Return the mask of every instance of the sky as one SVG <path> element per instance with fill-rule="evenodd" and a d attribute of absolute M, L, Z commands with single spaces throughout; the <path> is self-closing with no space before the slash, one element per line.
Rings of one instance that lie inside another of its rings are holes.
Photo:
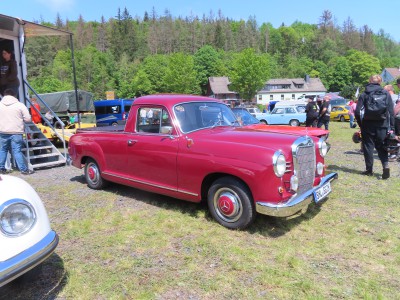
<path fill-rule="evenodd" d="M 268 22 L 272 24 L 274 28 L 278 28 L 282 23 L 289 26 L 296 21 L 311 24 L 317 24 L 324 10 L 330 10 L 337 25 L 342 26 L 344 21 L 350 17 L 357 28 L 367 25 L 375 34 L 382 28 L 395 42 L 400 42 L 400 26 L 397 20 L 400 16 L 400 0 L 385 0 L 381 6 L 377 0 L 240 0 L 144 0 L 140 1 L 130 0 L 115 0 L 111 1 L 95 0 L 16 0 L 12 1 L 2 0 L 0 4 L 0 14 L 16 17 L 29 21 L 43 21 L 55 23 L 57 12 L 63 20 L 76 21 L 81 15 L 85 21 L 99 21 L 103 15 L 106 20 L 117 15 L 119 7 L 121 11 L 126 8 L 132 17 L 138 17 L 142 19 L 146 11 L 150 14 L 154 10 L 161 17 L 167 9 L 173 17 L 197 16 L 201 18 L 204 15 L 209 16 L 211 12 L 216 16 L 220 10 L 223 16 L 233 20 L 247 20 L 251 17 L 255 17 L 258 25 Z"/>

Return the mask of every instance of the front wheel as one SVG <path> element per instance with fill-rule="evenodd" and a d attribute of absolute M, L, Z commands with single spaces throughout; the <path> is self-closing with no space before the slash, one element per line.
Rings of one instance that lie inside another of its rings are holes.
<path fill-rule="evenodd" d="M 299 126 L 300 124 L 301 123 L 297 120 L 295 119 L 291 119 L 293 120 L 290 120 L 289 125 L 292 126 Z"/>
<path fill-rule="evenodd" d="M 344 116 L 340 116 L 340 122 L 345 122 L 345 117 Z"/>
<path fill-rule="evenodd" d="M 87 183 L 90 188 L 97 190 L 106 187 L 108 182 L 101 177 L 101 174 L 100 169 L 97 163 L 97 162 L 92 159 L 88 159 L 86 162 L 85 167 L 85 178 Z"/>
<path fill-rule="evenodd" d="M 216 221 L 225 227 L 232 229 L 244 229 L 254 221 L 256 214 L 252 197 L 250 192 L 246 185 L 240 181 L 232 177 L 223 177 L 216 180 L 211 186 L 208 192 L 208 206 L 211 214 Z"/>
<path fill-rule="evenodd" d="M 260 123 L 267 125 L 268 124 L 266 120 L 260 120 Z"/>

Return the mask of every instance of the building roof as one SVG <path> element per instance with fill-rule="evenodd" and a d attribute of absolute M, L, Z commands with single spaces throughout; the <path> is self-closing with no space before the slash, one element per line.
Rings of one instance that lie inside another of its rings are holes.
<path fill-rule="evenodd" d="M 394 79 L 398 78 L 399 76 L 400 78 L 400 67 L 398 68 L 387 68 L 383 69 L 387 71 L 386 72 L 390 74 L 393 78 Z"/>
<path fill-rule="evenodd" d="M 235 92 L 231 91 L 230 92 L 228 87 L 231 82 L 229 81 L 228 77 L 209 77 L 209 82 L 210 88 L 213 94 L 235 94 Z"/>
<path fill-rule="evenodd" d="M 309 92 L 326 92 L 327 90 L 319 78 L 309 78 L 305 79 L 301 78 L 292 78 L 290 79 L 271 79 L 267 81 L 263 89 L 259 91 L 259 94 L 282 93 L 295 93 L 293 92 L 299 93 L 304 92 L 302 93 Z M 278 89 L 269 89 L 268 86 L 275 86 L 278 85 L 290 85 L 290 88 Z M 300 85 L 303 84 L 303 87 L 296 87 L 296 85 Z"/>

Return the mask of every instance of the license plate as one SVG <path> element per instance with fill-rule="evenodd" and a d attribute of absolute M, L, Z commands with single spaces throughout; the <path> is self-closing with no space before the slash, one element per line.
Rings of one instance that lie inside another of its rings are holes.
<path fill-rule="evenodd" d="M 317 189 L 314 193 L 314 201 L 317 202 L 318 202 L 326 197 L 331 191 L 331 187 L 330 182 L 328 182 L 321 187 Z"/>

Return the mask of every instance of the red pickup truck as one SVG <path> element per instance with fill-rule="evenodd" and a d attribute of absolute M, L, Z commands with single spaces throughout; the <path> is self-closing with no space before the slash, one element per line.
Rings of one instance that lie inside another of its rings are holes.
<path fill-rule="evenodd" d="M 81 129 L 69 141 L 69 152 L 73 165 L 78 168 L 84 168 L 85 178 L 89 187 L 95 189 L 104 188 L 109 181 L 194 202 L 207 201 L 210 212 L 215 220 L 227 228 L 242 229 L 252 223 L 257 213 L 281 217 L 295 216 L 305 211 L 310 204 L 322 201 L 331 191 L 331 182 L 338 177 L 337 173 L 326 174 L 324 158 L 329 149 L 324 136 L 303 135 L 305 131 L 294 131 L 288 126 L 283 126 L 281 132 L 275 126 L 272 131 L 268 131 L 268 126 L 258 129 L 240 125 L 231 109 L 218 100 L 206 97 L 186 95 L 154 95 L 137 98 L 133 104 L 125 127 Z"/>

